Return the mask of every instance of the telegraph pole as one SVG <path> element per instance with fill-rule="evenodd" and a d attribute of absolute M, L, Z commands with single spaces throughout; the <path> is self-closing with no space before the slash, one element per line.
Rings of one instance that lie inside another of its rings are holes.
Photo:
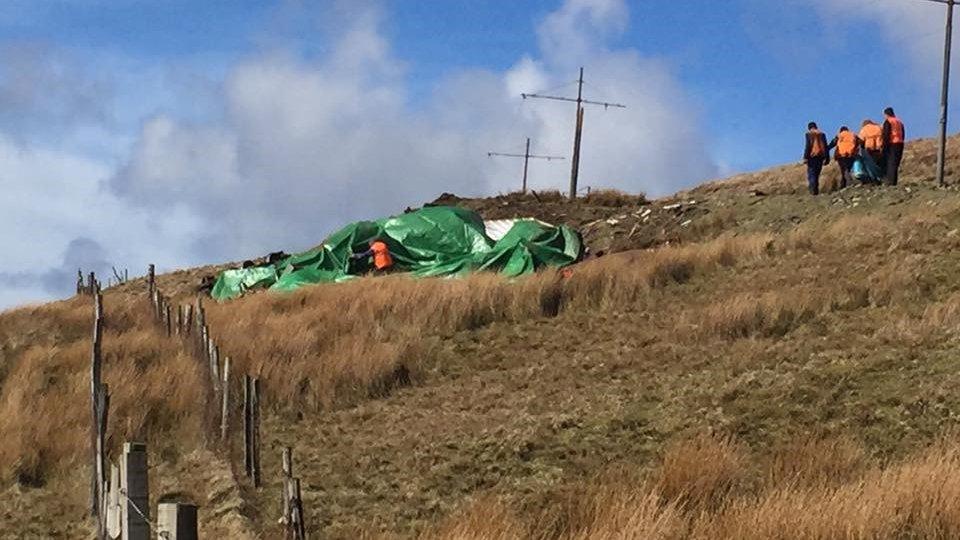
<path fill-rule="evenodd" d="M 493 152 L 488 152 L 488 157 L 498 156 L 503 157 L 524 158 L 522 181 L 522 193 L 526 195 L 527 189 L 527 183 L 528 163 L 530 159 L 544 159 L 548 161 L 555 160 L 561 160 L 565 159 L 564 157 L 552 156 L 534 155 L 530 153 L 530 138 L 526 137 L 526 148 L 524 154 L 517 154 Z"/>
<path fill-rule="evenodd" d="M 947 5 L 946 25 L 944 47 L 944 57 L 941 96 L 941 107 L 937 170 L 937 181 L 939 186 L 945 186 L 946 139 L 947 135 L 949 91 L 950 68 L 952 48 L 953 16 L 956 0 L 924 0 Z"/>
<path fill-rule="evenodd" d="M 583 98 L 583 87 L 584 81 L 583 74 L 584 70 L 582 66 L 579 73 L 577 99 L 564 97 L 522 93 L 522 99 L 535 98 L 562 101 L 575 102 L 577 106 L 576 111 L 576 119 L 572 160 L 570 182 L 570 190 L 569 197 L 571 201 L 576 198 L 580 158 L 580 150 L 581 144 L 584 112 L 583 104 L 602 105 L 606 109 L 610 107 L 623 108 L 627 106 L 615 103 L 590 101 Z"/>
<path fill-rule="evenodd" d="M 943 73 L 941 96 L 941 109 L 940 128 L 937 171 L 938 185 L 942 187 L 945 183 L 946 139 L 947 133 L 949 87 L 950 68 L 952 47 L 953 15 L 954 11 L 955 0 L 946 0 L 947 9 L 945 39 Z"/>

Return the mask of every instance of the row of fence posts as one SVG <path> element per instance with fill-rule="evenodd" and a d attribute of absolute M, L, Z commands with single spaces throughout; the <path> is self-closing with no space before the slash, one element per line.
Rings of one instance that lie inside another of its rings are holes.
<path fill-rule="evenodd" d="M 166 540 L 197 540 L 197 506 L 178 503 L 163 503 L 158 506 L 158 523 L 150 522 L 148 469 L 146 444 L 135 442 L 125 442 L 119 468 L 106 457 L 106 437 L 110 396 L 107 384 L 102 382 L 103 357 L 102 344 L 105 319 L 101 288 L 92 272 L 89 281 L 89 293 L 78 289 L 78 293 L 94 295 L 94 318 L 91 361 L 91 444 L 93 459 L 91 471 L 91 513 L 96 519 L 96 534 L 98 539 L 150 540 L 154 528 L 158 538 Z M 107 477 L 108 463 L 110 473 Z"/>
<path fill-rule="evenodd" d="M 96 278 L 94 272 L 89 272 L 86 282 L 82 270 L 78 269 L 76 285 L 76 295 L 92 295 L 97 291 L 102 290 L 102 284 Z M 129 273 L 125 268 L 121 273 L 114 267 L 112 267 L 113 277 L 108 277 L 107 284 L 107 288 L 118 285 L 124 284 L 129 281 Z"/>
<path fill-rule="evenodd" d="M 148 292 L 155 318 L 168 336 L 176 335 L 192 344 L 194 355 L 202 361 L 209 373 L 207 406 L 210 430 L 219 432 L 219 438 L 229 454 L 230 419 L 232 407 L 231 382 L 234 375 L 231 370 L 231 359 L 226 355 L 221 363 L 221 351 L 211 334 L 202 300 L 198 297 L 195 307 L 190 304 L 178 305 L 174 318 L 170 302 L 157 288 L 154 264 L 148 270 Z M 256 488 L 261 487 L 261 437 L 260 428 L 262 396 L 260 378 L 244 374 L 242 381 L 242 399 L 244 473 Z M 287 537 L 296 540 L 306 540 L 306 528 L 299 479 L 292 476 L 292 451 L 287 447 L 283 453 L 283 480 L 282 484 L 283 520 Z"/>
<path fill-rule="evenodd" d="M 178 336 L 190 343 L 195 356 L 201 360 L 209 374 L 209 381 L 203 385 L 207 390 L 207 411 L 208 425 L 211 432 L 210 440 L 218 439 L 229 449 L 230 422 L 232 407 L 231 390 L 232 386 L 231 359 L 224 356 L 221 366 L 221 350 L 211 334 L 202 300 L 198 297 L 195 308 L 190 304 L 178 305 L 175 317 L 170 302 L 157 288 L 154 264 L 148 270 L 148 292 L 155 317 L 168 336 Z M 261 384 L 259 378 L 243 375 L 243 428 L 245 473 L 256 488 L 261 486 L 260 450 L 261 446 L 260 427 Z"/>

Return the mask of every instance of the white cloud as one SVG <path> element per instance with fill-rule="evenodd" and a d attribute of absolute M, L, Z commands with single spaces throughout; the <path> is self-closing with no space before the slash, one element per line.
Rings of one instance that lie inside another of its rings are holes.
<path fill-rule="evenodd" d="M 184 215 L 175 204 L 163 213 L 156 214 L 144 213 L 103 188 L 113 171 L 107 164 L 61 150 L 28 148 L 0 134 L 0 185 L 4 186 L 4 197 L 0 199 L 0 243 L 4 248 L 4 259 L 0 269 L 0 289 L 6 290 L 1 307 L 14 300 L 51 298 L 61 296 L 72 288 L 73 277 L 78 268 L 96 271 L 104 278 L 111 264 L 138 276 L 149 262 L 155 261 L 165 268 L 196 261 L 185 247 L 201 230 L 192 215 Z"/>
<path fill-rule="evenodd" d="M 939 77 L 927 78 L 932 74 L 938 73 L 942 65 L 945 16 L 945 6 L 921 0 L 875 0 L 868 2 L 852 2 L 845 0 L 815 0 L 815 4 L 828 24 L 836 27 L 841 23 L 847 23 L 853 26 L 853 30 L 845 29 L 848 39 L 859 47 L 864 53 L 869 54 L 871 42 L 877 46 L 892 45 L 894 51 L 903 51 L 906 60 L 916 66 L 916 73 L 935 83 L 939 83 Z M 879 25 L 881 30 L 878 34 L 872 28 L 862 26 L 864 21 Z"/>

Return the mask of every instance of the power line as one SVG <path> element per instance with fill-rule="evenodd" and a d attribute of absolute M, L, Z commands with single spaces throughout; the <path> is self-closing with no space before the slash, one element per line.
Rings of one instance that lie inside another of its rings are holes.
<path fill-rule="evenodd" d="M 557 156 L 536 155 L 530 154 L 530 138 L 526 137 L 526 148 L 524 154 L 492 152 L 487 153 L 488 157 L 501 157 L 524 158 L 523 174 L 522 179 L 522 193 L 526 194 L 527 188 L 527 181 L 528 163 L 530 159 L 544 159 L 548 161 L 555 160 L 562 160 L 566 158 Z"/>
<path fill-rule="evenodd" d="M 626 108 L 626 106 L 618 103 L 604 102 L 587 100 L 583 99 L 583 87 L 584 83 L 583 74 L 584 69 L 581 66 L 578 81 L 578 92 L 576 98 L 538 94 L 521 93 L 522 99 L 533 98 L 569 102 L 573 102 L 577 104 L 573 154 L 572 159 L 570 185 L 569 198 L 572 200 L 576 198 L 579 169 L 581 140 L 582 136 L 583 116 L 583 105 L 587 104 L 594 105 L 599 105 L 607 109 L 611 107 L 620 108 Z"/>

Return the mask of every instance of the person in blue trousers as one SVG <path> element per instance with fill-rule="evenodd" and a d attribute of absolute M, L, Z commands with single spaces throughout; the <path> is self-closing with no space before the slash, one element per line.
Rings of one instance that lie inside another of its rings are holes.
<path fill-rule="evenodd" d="M 824 166 L 829 164 L 830 159 L 829 154 L 829 147 L 825 134 L 821 132 L 815 122 L 808 123 L 808 130 L 806 134 L 806 141 L 803 161 L 807 167 L 807 174 L 808 188 L 811 195 L 819 195 L 819 181 L 822 170 Z"/>

